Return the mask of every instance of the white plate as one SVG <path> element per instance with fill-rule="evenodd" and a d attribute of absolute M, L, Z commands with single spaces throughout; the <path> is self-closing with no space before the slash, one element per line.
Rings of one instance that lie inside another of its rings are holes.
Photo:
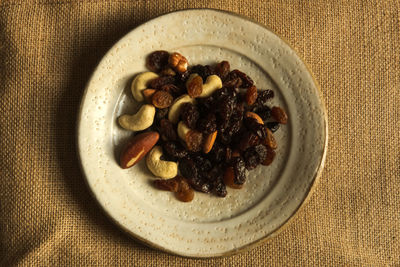
<path fill-rule="evenodd" d="M 78 147 L 82 168 L 89 186 L 97 200 L 109 216 L 123 229 L 138 239 L 153 247 L 176 254 L 193 257 L 207 257 L 227 255 L 251 246 L 269 237 L 291 218 L 305 200 L 323 167 L 327 143 L 327 122 L 324 107 L 315 81 L 305 65 L 288 44 L 268 29 L 252 21 L 228 12 L 205 9 L 172 12 L 154 19 L 134 29 L 115 44 L 100 62 L 89 82 L 82 100 L 78 122 Z M 288 113 L 289 123 L 281 128 L 275 135 L 279 146 L 275 160 L 270 167 L 259 167 L 251 172 L 244 188 L 240 190 L 229 189 L 226 199 L 196 192 L 194 201 L 188 203 L 178 202 L 172 193 L 154 189 L 149 182 L 154 178 L 146 168 L 144 161 L 132 168 L 123 171 L 116 160 L 120 146 L 131 134 L 116 125 L 116 119 L 120 114 L 134 111 L 138 108 L 126 86 L 134 75 L 145 70 L 145 56 L 151 52 L 159 49 L 180 52 L 188 58 L 189 63 L 198 64 L 213 63 L 228 59 L 232 68 L 240 69 L 251 76 L 259 88 L 274 89 L 275 97 L 270 104 L 282 106 Z"/>

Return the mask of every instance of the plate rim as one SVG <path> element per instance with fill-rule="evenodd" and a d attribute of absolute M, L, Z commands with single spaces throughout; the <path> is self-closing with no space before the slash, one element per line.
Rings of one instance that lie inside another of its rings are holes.
<path fill-rule="evenodd" d="M 328 147 L 328 120 L 327 111 L 320 85 L 317 81 L 308 63 L 302 58 L 294 47 L 282 36 L 268 26 L 252 18 L 231 11 L 213 8 L 188 8 L 186 9 L 179 9 L 160 14 L 137 25 L 122 36 L 110 46 L 106 53 L 99 59 L 88 80 L 81 95 L 75 126 L 75 146 L 81 172 L 85 183 L 91 195 L 95 200 L 96 204 L 100 209 L 111 221 L 114 224 L 123 232 L 131 238 L 152 249 L 156 249 L 160 251 L 165 252 L 171 255 L 194 259 L 221 258 L 228 257 L 237 254 L 246 252 L 270 240 L 284 231 L 287 227 L 291 225 L 300 212 L 310 201 L 320 180 L 325 164 Z M 79 140 L 80 134 L 80 127 L 83 109 L 84 101 L 87 95 L 90 83 L 95 73 L 99 66 L 101 61 L 112 49 L 116 45 L 127 35 L 134 30 L 144 25 L 149 22 L 170 14 L 184 12 L 193 10 L 199 10 L 220 12 L 240 18 L 254 23 L 271 32 L 283 41 L 294 53 L 303 64 L 306 70 L 310 75 L 315 86 L 318 98 L 321 104 L 320 107 L 323 114 L 323 119 L 325 126 L 324 130 L 325 134 L 322 156 L 315 174 L 309 187 L 306 191 L 305 197 L 291 215 L 277 228 L 270 233 L 259 239 L 253 241 L 241 247 L 216 255 L 206 256 L 196 256 L 180 254 L 174 251 L 168 249 L 146 239 L 131 231 L 109 214 L 105 208 L 101 204 L 90 185 L 82 163 L 80 152 L 80 144 Z"/>

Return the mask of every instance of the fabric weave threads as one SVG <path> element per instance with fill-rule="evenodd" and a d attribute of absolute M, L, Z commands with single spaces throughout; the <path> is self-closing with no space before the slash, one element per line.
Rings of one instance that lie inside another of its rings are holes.
<path fill-rule="evenodd" d="M 0 137 L 0 265 L 71 266 L 84 265 L 127 266 L 266 266 L 335 266 L 340 265 L 365 266 L 400 265 L 400 195 L 400 139 L 397 135 L 400 131 L 400 5 L 398 1 L 311 1 L 200 0 L 196 1 L 98 1 L 17 1 L 1 1 L 0 8 Z M 310 67 L 320 86 L 327 109 L 329 125 L 329 147 L 324 172 L 309 202 L 286 229 L 276 237 L 247 252 L 229 257 L 203 260 L 182 258 L 154 250 L 142 245 L 119 230 L 102 212 L 90 194 L 79 168 L 75 147 L 75 122 L 81 95 L 94 68 L 112 44 L 136 26 L 154 17 L 173 10 L 200 7 L 224 9 L 249 17 L 269 27 L 288 41 Z"/>

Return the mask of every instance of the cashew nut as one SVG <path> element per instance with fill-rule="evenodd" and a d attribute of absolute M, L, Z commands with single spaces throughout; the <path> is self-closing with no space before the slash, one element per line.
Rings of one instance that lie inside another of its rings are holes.
<path fill-rule="evenodd" d="M 121 127 L 128 130 L 136 131 L 140 131 L 146 129 L 152 125 L 154 120 L 155 114 L 156 111 L 154 106 L 146 104 L 142 106 L 136 114 L 132 115 L 123 115 L 118 118 L 118 121 Z"/>
<path fill-rule="evenodd" d="M 190 95 L 185 94 L 176 99 L 169 109 L 168 118 L 172 123 L 177 123 L 179 119 L 181 105 L 188 102 L 194 104 L 195 102 L 195 100 L 189 96 Z"/>
<path fill-rule="evenodd" d="M 162 148 L 159 146 L 155 146 L 149 153 L 146 158 L 146 163 L 149 170 L 156 176 L 160 177 L 164 179 L 170 179 L 175 177 L 178 173 L 178 165 L 176 162 L 170 161 L 166 161 L 159 159 L 162 155 Z"/>
<path fill-rule="evenodd" d="M 144 101 L 144 97 L 142 93 L 142 90 L 147 89 L 147 86 L 148 82 L 158 77 L 159 77 L 156 73 L 150 72 L 145 72 L 136 76 L 132 82 L 131 87 L 131 91 L 133 96 L 136 101 L 140 102 Z"/>
<path fill-rule="evenodd" d="M 190 130 L 186 124 L 182 121 L 181 120 L 178 124 L 177 129 L 178 135 L 182 140 L 186 142 L 186 135 Z"/>
<path fill-rule="evenodd" d="M 203 85 L 203 90 L 200 96 L 198 96 L 202 98 L 211 96 L 215 91 L 221 88 L 222 88 L 222 82 L 220 78 L 216 75 L 211 75 L 207 77 L 206 81 Z"/>

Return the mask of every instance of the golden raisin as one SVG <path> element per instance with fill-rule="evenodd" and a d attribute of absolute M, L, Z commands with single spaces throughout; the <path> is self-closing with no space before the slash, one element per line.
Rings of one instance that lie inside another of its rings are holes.
<path fill-rule="evenodd" d="M 200 96 L 202 92 L 203 85 L 203 81 L 201 76 L 196 76 L 190 80 L 187 84 L 187 91 L 190 97 L 194 98 Z"/>
<path fill-rule="evenodd" d="M 186 179 L 181 176 L 178 176 L 177 178 L 179 182 L 179 184 L 177 192 L 176 191 L 175 195 L 180 201 L 185 202 L 189 202 L 193 200 L 194 196 L 194 191 L 190 186 L 186 180 Z"/>
<path fill-rule="evenodd" d="M 155 187 L 161 190 L 171 191 L 172 192 L 176 192 L 178 191 L 179 183 L 178 179 L 174 178 L 172 179 L 166 179 L 168 180 L 160 179 L 154 180 L 153 184 L 154 184 Z"/>
<path fill-rule="evenodd" d="M 155 92 L 152 97 L 152 104 L 157 108 L 161 109 L 169 107 L 172 103 L 173 102 L 173 98 L 172 95 L 165 91 L 161 90 L 156 92 Z"/>
<path fill-rule="evenodd" d="M 268 147 L 272 149 L 276 149 L 277 147 L 277 143 L 270 129 L 266 127 L 265 130 L 266 128 L 266 137 L 263 141 L 264 144 Z"/>
<path fill-rule="evenodd" d="M 187 146 L 190 151 L 197 152 L 201 150 L 202 149 L 203 137 L 202 133 L 199 132 L 195 130 L 190 130 L 186 135 L 186 142 Z"/>
<path fill-rule="evenodd" d="M 257 88 L 253 85 L 249 87 L 246 92 L 246 101 L 248 105 L 252 105 L 256 102 L 257 96 L 258 95 L 257 92 Z"/>
<path fill-rule="evenodd" d="M 230 187 L 235 189 L 239 189 L 243 187 L 243 184 L 236 184 L 234 181 L 235 174 L 234 171 L 233 167 L 228 167 L 225 171 L 223 178 L 225 185 L 229 186 Z"/>
<path fill-rule="evenodd" d="M 288 119 L 286 112 L 281 108 L 276 106 L 274 106 L 271 110 L 271 114 L 274 119 L 278 122 L 282 124 L 286 124 Z"/>

